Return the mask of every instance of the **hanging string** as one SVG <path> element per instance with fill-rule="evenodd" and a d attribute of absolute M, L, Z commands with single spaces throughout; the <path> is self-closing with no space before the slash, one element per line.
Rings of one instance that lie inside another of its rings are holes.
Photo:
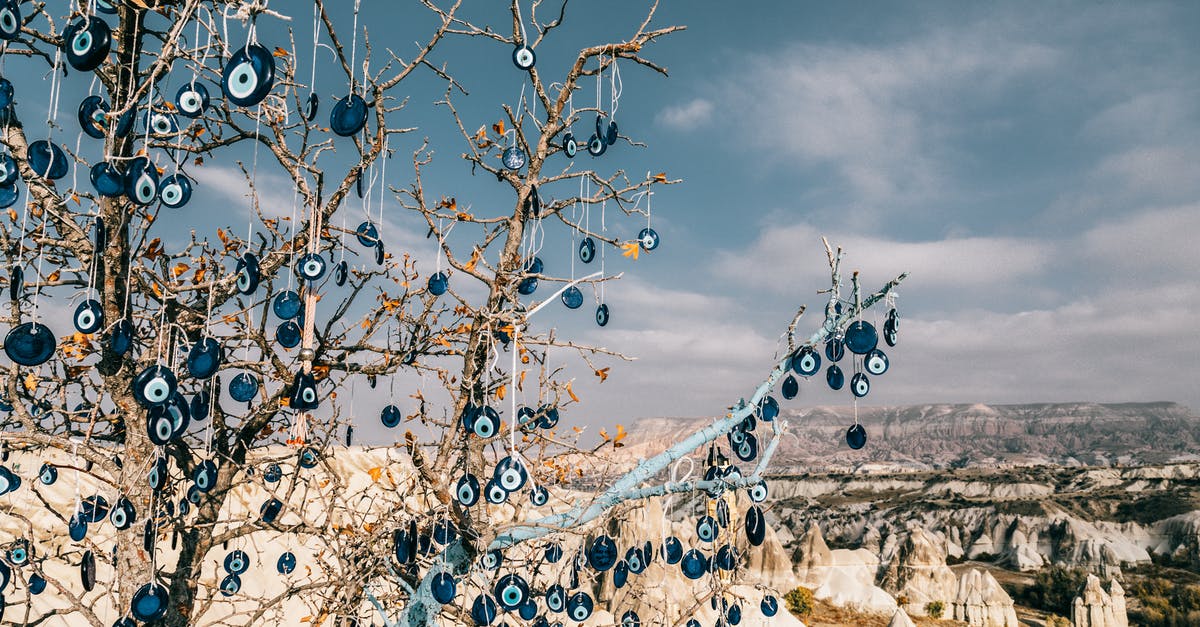
<path fill-rule="evenodd" d="M 615 120 L 623 85 L 620 75 L 617 57 L 614 52 L 612 59 L 612 68 L 610 74 L 610 119 Z"/>
<path fill-rule="evenodd" d="M 316 78 L 317 54 L 320 31 L 319 10 L 318 2 L 313 1 L 313 35 L 312 58 L 312 62 L 310 84 L 310 93 L 316 93 Z"/>
<path fill-rule="evenodd" d="M 361 0 L 355 0 L 354 5 L 353 30 L 350 69 L 349 73 L 351 81 L 350 88 L 350 94 L 355 93 L 356 84 L 355 83 L 355 72 L 358 31 L 358 23 L 360 4 Z"/>

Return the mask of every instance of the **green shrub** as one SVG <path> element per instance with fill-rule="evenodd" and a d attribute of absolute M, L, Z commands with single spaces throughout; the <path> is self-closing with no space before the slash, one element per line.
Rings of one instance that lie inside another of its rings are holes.
<path fill-rule="evenodd" d="M 932 618 L 939 619 L 943 616 L 944 610 L 944 603 L 941 601 L 932 601 L 926 604 L 925 609 L 926 614 Z"/>
<path fill-rule="evenodd" d="M 1071 627 L 1071 621 L 1064 617 L 1059 616 L 1055 614 L 1050 614 L 1045 621 L 1045 627 Z"/>
<path fill-rule="evenodd" d="M 1041 610 L 1062 615 L 1070 615 L 1074 598 L 1083 586 L 1087 573 L 1080 569 L 1067 569 L 1060 566 L 1055 566 L 1036 572 L 1033 584 L 1017 591 L 1018 598 L 1013 599 L 1020 604 L 1027 605 Z"/>
<path fill-rule="evenodd" d="M 810 589 L 802 587 L 797 587 L 786 594 L 784 598 L 786 606 L 790 613 L 800 618 L 805 618 L 811 615 L 814 608 L 813 604 L 814 602 L 813 593 Z"/>

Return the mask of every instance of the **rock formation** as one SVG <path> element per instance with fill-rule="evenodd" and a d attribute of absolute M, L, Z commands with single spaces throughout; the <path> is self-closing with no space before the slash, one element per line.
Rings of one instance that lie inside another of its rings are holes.
<path fill-rule="evenodd" d="M 958 586 L 957 578 L 947 565 L 944 543 L 920 527 L 911 527 L 898 552 L 891 556 L 891 560 L 882 577 L 883 587 L 908 601 L 903 608 L 910 613 L 925 615 L 927 603 L 940 602 L 946 607 L 955 599 Z"/>
<path fill-rule="evenodd" d="M 885 591 L 873 584 L 879 567 L 879 559 L 867 549 L 842 549 L 830 550 L 824 540 L 819 525 L 811 524 L 798 541 L 798 547 L 793 556 L 796 574 L 800 584 L 811 589 L 815 598 L 826 601 L 833 605 L 866 613 L 891 615 L 898 609 L 895 599 Z"/>
<path fill-rule="evenodd" d="M 897 609 L 887 626 L 890 627 L 916 627 L 910 617 L 905 613 L 903 609 Z"/>
<path fill-rule="evenodd" d="M 1079 594 L 1074 600 L 1072 611 L 1072 627 L 1129 627 L 1123 589 L 1114 579 L 1110 585 L 1110 592 L 1106 593 L 1103 589 L 1100 579 L 1094 575 L 1089 574 Z"/>
<path fill-rule="evenodd" d="M 973 569 L 963 574 L 959 582 L 957 595 L 953 603 L 952 617 L 956 620 L 962 621 L 973 627 L 1018 627 L 1019 623 L 1017 619 L 1013 601 L 990 572 Z"/>

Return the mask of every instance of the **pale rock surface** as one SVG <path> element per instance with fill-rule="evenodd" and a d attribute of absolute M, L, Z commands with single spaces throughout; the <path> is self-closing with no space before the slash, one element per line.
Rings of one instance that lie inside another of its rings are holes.
<path fill-rule="evenodd" d="M 799 584 L 812 590 L 815 598 L 829 602 L 833 605 L 866 613 L 890 615 L 898 609 L 895 599 L 884 590 L 873 583 L 879 566 L 879 559 L 867 549 L 829 549 L 823 538 L 820 528 L 814 523 L 808 527 L 800 539 L 798 548 L 793 556 L 794 567 Z"/>
<path fill-rule="evenodd" d="M 975 559 L 982 555 L 994 555 L 996 552 L 991 536 L 986 533 L 982 533 L 971 545 L 966 554 L 969 559 Z"/>
<path fill-rule="evenodd" d="M 887 627 L 916 627 L 912 620 L 903 610 L 898 608 L 892 617 Z"/>
<path fill-rule="evenodd" d="M 1111 594 L 1104 591 L 1100 579 L 1094 575 L 1089 574 L 1079 594 L 1074 600 L 1072 611 L 1072 627 L 1129 627 L 1123 589 L 1114 579 L 1110 587 Z"/>
<path fill-rule="evenodd" d="M 934 536 L 920 527 L 911 527 L 905 540 L 895 555 L 884 579 L 886 589 L 896 591 L 898 597 L 905 597 L 908 602 L 903 608 L 910 613 L 924 615 L 927 604 L 936 601 L 948 608 L 955 598 L 958 586 L 957 578 L 947 565 L 943 544 Z"/>
<path fill-rule="evenodd" d="M 952 618 L 962 621 L 973 627 L 1019 627 L 1013 601 L 990 572 L 973 569 L 964 573 L 959 581 L 958 591 L 953 604 Z"/>

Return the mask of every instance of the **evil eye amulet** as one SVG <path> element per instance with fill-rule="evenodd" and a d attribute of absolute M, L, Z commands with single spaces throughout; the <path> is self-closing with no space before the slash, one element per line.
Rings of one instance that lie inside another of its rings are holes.
<path fill-rule="evenodd" d="M 295 348 L 301 343 L 303 334 L 302 330 L 295 320 L 286 320 L 279 325 L 276 330 L 275 337 L 276 341 L 283 347 L 287 349 Z"/>
<path fill-rule="evenodd" d="M 510 456 L 503 459 L 497 464 L 494 473 L 494 479 L 505 491 L 512 492 L 521 489 L 526 483 L 528 479 L 528 471 L 519 459 L 515 459 Z"/>
<path fill-rule="evenodd" d="M 81 101 L 78 111 L 78 120 L 82 131 L 90 137 L 97 139 L 105 138 L 107 119 L 106 115 L 110 110 L 109 105 L 99 96 L 93 95 L 85 98 Z"/>
<path fill-rule="evenodd" d="M 242 574 L 249 568 L 249 557 L 245 552 L 239 549 L 235 549 L 227 554 L 223 562 L 223 566 L 226 571 L 233 574 Z"/>
<path fill-rule="evenodd" d="M 618 557 L 618 551 L 615 543 L 611 538 L 606 535 L 601 535 L 595 539 L 587 549 L 587 559 L 592 568 L 601 572 L 609 570 L 616 564 Z"/>
<path fill-rule="evenodd" d="M 490 480 L 484 490 L 486 500 L 492 504 L 501 504 L 506 502 L 510 493 L 494 480 Z"/>
<path fill-rule="evenodd" d="M 138 589 L 134 594 L 131 600 L 130 612 L 135 619 L 142 622 L 151 622 L 159 620 L 165 615 L 168 608 L 169 593 L 166 587 L 157 583 L 147 583 Z"/>
<path fill-rule="evenodd" d="M 580 260 L 584 263 L 591 263 L 595 256 L 595 245 L 594 240 L 590 237 L 586 237 L 579 243 L 578 255 Z"/>
<path fill-rule="evenodd" d="M 125 175 L 125 195 L 134 203 L 141 206 L 149 205 L 157 199 L 159 190 L 159 175 L 156 167 L 147 157 L 141 156 L 132 160 Z"/>
<path fill-rule="evenodd" d="M 272 54 L 265 48 L 257 44 L 250 44 L 232 54 L 223 71 L 222 78 L 222 91 L 232 104 L 242 107 L 252 107 L 260 103 L 270 93 L 274 82 L 275 64 Z"/>
<path fill-rule="evenodd" d="M 529 588 L 527 582 L 514 572 L 501 577 L 494 588 L 494 592 L 499 603 L 507 610 L 517 609 L 526 601 L 529 595 Z"/>
<path fill-rule="evenodd" d="M 192 346 L 186 359 L 186 367 L 192 376 L 201 379 L 205 379 L 214 375 L 219 367 L 222 355 L 221 345 L 215 338 L 206 337 L 199 340 Z"/>
<path fill-rule="evenodd" d="M 204 85 L 196 82 L 192 82 L 182 86 L 177 92 L 175 98 L 175 106 L 180 115 L 190 118 L 197 118 L 203 115 L 204 111 L 208 108 L 210 101 L 208 90 Z"/>
<path fill-rule="evenodd" d="M 562 146 L 565 155 L 569 158 L 573 158 L 577 155 L 578 149 L 578 143 L 572 133 L 566 133 L 563 139 Z"/>
<path fill-rule="evenodd" d="M 607 144 L 603 138 L 599 135 L 593 134 L 589 139 L 587 147 L 589 154 L 595 157 L 603 155 L 607 149 Z"/>
<path fill-rule="evenodd" d="M 499 431 L 501 421 L 499 415 L 491 406 L 484 407 L 471 425 L 471 430 L 478 436 L 482 438 L 490 438 L 496 435 Z"/>
<path fill-rule="evenodd" d="M 348 278 L 348 266 L 347 262 L 343 260 L 338 263 L 335 267 L 334 280 L 336 286 L 340 287 L 344 285 Z M 377 247 L 377 250 L 382 250 L 382 247 Z"/>
<path fill-rule="evenodd" d="M 832 390 L 839 390 L 844 386 L 845 378 L 841 369 L 836 365 L 830 365 L 828 368 L 826 373 L 827 383 Z"/>
<path fill-rule="evenodd" d="M 846 347 L 852 352 L 859 355 L 864 355 L 876 348 L 878 341 L 878 333 L 872 324 L 865 321 L 859 320 L 850 324 L 847 328 L 844 335 Z"/>
<path fill-rule="evenodd" d="M 585 592 L 580 591 L 571 596 L 567 603 L 567 613 L 570 618 L 577 622 L 582 622 L 588 619 L 592 614 L 594 607 L 594 603 L 591 597 Z"/>
<path fill-rule="evenodd" d="M 169 176 L 162 181 L 160 185 L 159 198 L 164 205 L 171 208 L 180 208 L 187 204 L 192 194 L 192 185 L 190 180 L 182 174 L 177 173 Z"/>
<path fill-rule="evenodd" d="M 514 64 L 518 69 L 526 71 L 532 69 L 536 63 L 536 55 L 532 49 L 525 45 L 521 45 L 514 48 L 512 55 L 512 60 Z"/>
<path fill-rule="evenodd" d="M 55 180 L 63 178 L 68 172 L 69 165 L 66 155 L 58 145 L 45 140 L 39 140 L 30 144 L 28 150 L 28 158 L 31 169 L 41 177 Z"/>
<path fill-rule="evenodd" d="M 313 282 L 318 280 L 323 277 L 326 271 L 327 265 L 325 261 L 321 255 L 314 253 L 309 253 L 299 258 L 296 267 L 296 272 L 300 278 Z"/>
<path fill-rule="evenodd" d="M 179 128 L 174 115 L 165 112 L 153 111 L 148 111 L 143 119 L 143 123 L 147 131 L 157 136 L 161 136 L 172 135 L 178 132 Z"/>
<path fill-rule="evenodd" d="M 561 299 L 564 305 L 570 309 L 577 309 L 583 304 L 583 296 L 580 290 L 575 286 L 571 286 L 564 291 L 561 296 Z"/>
<path fill-rule="evenodd" d="M 788 375 L 784 380 L 781 389 L 781 393 L 784 399 L 789 400 L 793 399 L 799 394 L 799 385 L 796 379 L 792 375 Z"/>
<path fill-rule="evenodd" d="M 95 69 L 101 65 L 107 57 L 111 48 L 111 30 L 103 20 L 89 17 L 77 19 L 63 31 L 63 46 L 68 63 L 78 71 L 87 72 Z"/>
<path fill-rule="evenodd" d="M 898 339 L 898 331 L 897 322 L 889 318 L 884 324 L 884 339 L 888 346 L 892 347 L 896 346 Z"/>
<path fill-rule="evenodd" d="M 845 350 L 843 342 L 837 338 L 832 338 L 825 343 L 825 356 L 832 362 L 837 362 L 844 356 Z"/>
<path fill-rule="evenodd" d="M 760 482 L 751 487 L 749 491 L 750 500 L 756 503 L 760 503 L 765 501 L 769 494 L 769 490 L 765 481 L 760 481 Z"/>
<path fill-rule="evenodd" d="M 870 383 L 868 378 L 864 373 L 855 373 L 851 380 L 851 390 L 855 397 L 864 397 L 870 392 Z"/>
<path fill-rule="evenodd" d="M 319 397 L 314 376 L 309 373 L 300 372 L 295 375 L 289 397 L 289 406 L 293 409 L 301 411 L 313 411 L 319 407 Z"/>
<path fill-rule="evenodd" d="M 885 353 L 878 349 L 874 349 L 867 354 L 864 360 L 864 366 L 867 372 L 873 375 L 883 375 L 888 369 L 889 365 L 889 361 Z"/>
<path fill-rule="evenodd" d="M 0 209 L 11 207 L 16 203 L 20 196 L 20 188 L 15 185 L 0 187 Z"/>
<path fill-rule="evenodd" d="M 90 170 L 90 178 L 93 186 L 99 195 L 111 198 L 121 196 L 124 192 L 124 178 L 114 165 L 105 162 L 98 162 Z"/>
<path fill-rule="evenodd" d="M 380 418 L 382 424 L 388 428 L 394 428 L 399 425 L 403 416 L 401 411 L 396 405 L 388 405 L 381 411 Z"/>
<path fill-rule="evenodd" d="M 363 221 L 356 229 L 355 233 L 358 243 L 365 247 L 371 247 L 376 245 L 379 240 L 379 235 L 377 227 L 371 221 Z"/>
<path fill-rule="evenodd" d="M 344 137 L 353 136 L 364 128 L 367 120 L 368 108 L 366 102 L 356 94 L 350 94 L 336 103 L 330 113 L 330 129 L 336 134 Z"/>
<path fill-rule="evenodd" d="M 239 293 L 246 295 L 253 293 L 257 288 L 260 280 L 259 273 L 259 269 L 257 257 L 251 253 L 245 253 L 238 261 L 236 272 L 236 286 Z"/>
<path fill-rule="evenodd" d="M 525 295 L 531 295 L 536 292 L 538 285 L 538 281 L 537 277 L 530 276 L 522 279 L 518 285 L 518 293 Z"/>
<path fill-rule="evenodd" d="M 103 309 L 100 303 L 94 299 L 87 299 L 77 307 L 73 319 L 75 329 L 81 333 L 88 334 L 94 333 L 100 329 L 104 323 Z"/>
<path fill-rule="evenodd" d="M 217 465 L 211 460 L 203 460 L 195 469 L 193 473 L 193 480 L 196 488 L 202 492 L 207 492 L 212 489 L 215 485 L 217 477 Z"/>
<path fill-rule="evenodd" d="M 472 475 L 465 475 L 457 483 L 455 495 L 460 504 L 466 507 L 470 507 L 474 505 L 478 502 L 480 495 L 480 485 L 477 479 Z"/>
<path fill-rule="evenodd" d="M 815 374 L 820 370 L 821 364 L 821 358 L 811 347 L 805 346 L 791 358 L 791 362 L 792 368 L 795 373 L 803 376 L 811 376 Z"/>
<path fill-rule="evenodd" d="M 659 245 L 659 234 L 653 229 L 648 227 L 640 230 L 638 237 L 639 243 L 644 250 L 649 251 L 656 249 Z"/>
<path fill-rule="evenodd" d="M 164 366 L 155 364 L 146 368 L 134 378 L 131 384 L 131 391 L 135 399 L 144 407 L 148 408 L 164 404 L 170 399 L 177 389 L 177 379 L 173 372 Z"/>
<path fill-rule="evenodd" d="M 0 39 L 11 41 L 17 38 L 20 34 L 21 25 L 22 19 L 20 13 L 18 0 L 0 0 Z"/>
<path fill-rule="evenodd" d="M 314 120 L 319 110 L 319 104 L 320 100 L 317 93 L 310 93 L 305 105 L 303 115 L 306 121 L 310 122 Z"/>
<path fill-rule="evenodd" d="M 259 387 L 258 380 L 252 375 L 243 371 L 237 375 L 230 381 L 228 389 L 231 397 L 235 400 L 241 402 L 249 402 L 257 394 Z"/>
<path fill-rule="evenodd" d="M 450 603 L 456 597 L 456 582 L 451 574 L 443 571 L 435 575 L 431 583 L 431 591 L 433 596 L 439 603 L 444 604 Z"/>
<path fill-rule="evenodd" d="M 505 149 L 502 155 L 502 163 L 507 169 L 515 171 L 523 167 L 526 163 L 526 154 L 519 148 L 514 146 Z"/>
<path fill-rule="evenodd" d="M 610 314 L 609 307 L 605 304 L 601 303 L 597 308 L 595 315 L 595 319 L 598 326 L 603 327 L 607 325 L 610 319 Z"/>
<path fill-rule="evenodd" d="M 857 450 L 863 448 L 866 442 L 867 436 L 865 428 L 860 424 L 855 424 L 848 428 L 846 435 L 846 442 L 851 449 Z"/>
<path fill-rule="evenodd" d="M 448 278 L 444 272 L 437 272 L 429 278 L 427 286 L 429 292 L 435 296 L 439 296 L 445 293 L 448 288 Z"/>
<path fill-rule="evenodd" d="M 15 160 L 12 156 L 3 152 L 0 156 L 0 186 L 10 186 L 15 183 L 19 174 L 19 169 Z"/>

